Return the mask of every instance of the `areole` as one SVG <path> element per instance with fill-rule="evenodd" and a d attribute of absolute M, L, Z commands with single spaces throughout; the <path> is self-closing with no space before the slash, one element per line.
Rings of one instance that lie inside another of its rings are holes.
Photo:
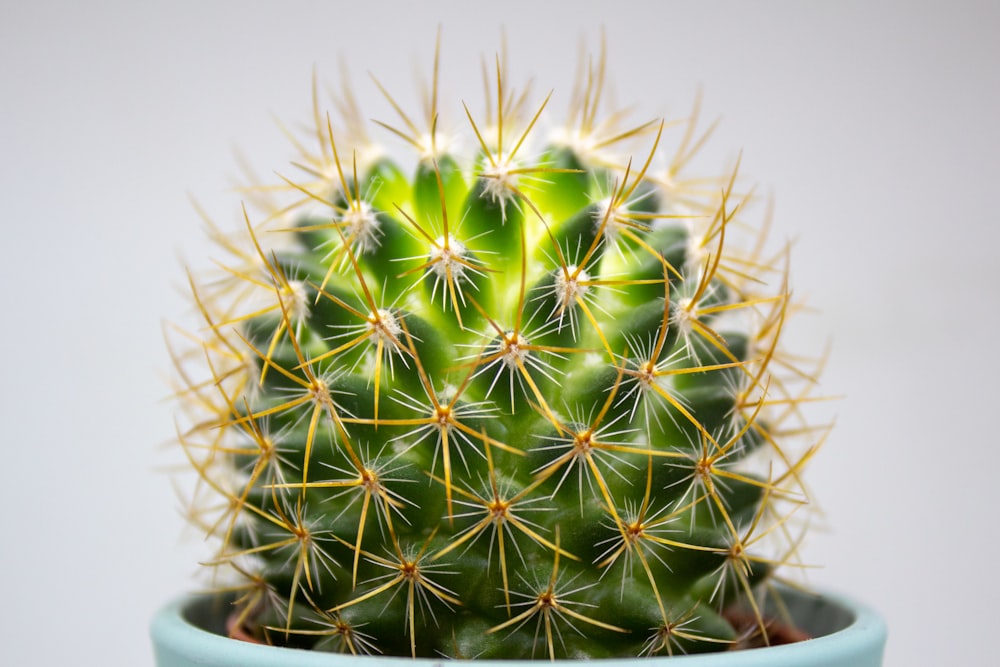
<path fill-rule="evenodd" d="M 862 667 L 880 667 L 887 634 L 886 626 L 878 614 L 853 600 L 830 594 L 815 596 L 787 590 L 782 597 L 794 619 L 813 639 L 781 646 L 685 656 L 640 658 L 607 659 L 599 661 L 608 667 L 620 667 L 637 661 L 648 667 Z M 251 644 L 227 638 L 223 633 L 226 603 L 222 598 L 210 596 L 190 596 L 178 599 L 164 607 L 154 618 L 151 631 L 157 667 L 409 667 L 437 667 L 446 663 L 464 666 L 502 663 L 506 667 L 527 667 L 532 661 L 468 661 L 440 659 L 342 655 Z M 564 666 L 582 664 L 584 660 L 558 660 Z"/>

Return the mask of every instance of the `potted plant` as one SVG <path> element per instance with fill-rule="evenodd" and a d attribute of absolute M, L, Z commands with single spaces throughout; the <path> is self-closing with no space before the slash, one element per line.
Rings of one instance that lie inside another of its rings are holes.
<path fill-rule="evenodd" d="M 315 107 L 311 144 L 297 142 L 296 174 L 281 178 L 291 200 L 271 202 L 272 188 L 249 191 L 262 215 L 245 209 L 242 230 L 232 237 L 209 227 L 222 252 L 214 274 L 190 274 L 190 288 L 201 326 L 171 337 L 182 408 L 177 442 L 197 477 L 188 517 L 218 544 L 210 560 L 213 594 L 176 601 L 153 622 L 154 645 L 159 665 L 339 664 L 337 654 L 465 659 L 578 659 L 671 656 L 726 665 L 879 665 L 885 630 L 876 616 L 852 603 L 783 586 L 806 529 L 810 502 L 802 474 L 826 434 L 805 415 L 816 393 L 816 371 L 783 345 L 782 331 L 799 309 L 788 288 L 788 250 L 768 247 L 764 226 L 749 225 L 753 193 L 739 183 L 738 164 L 709 179 L 688 174 L 690 163 L 712 130 L 699 129 L 697 103 L 687 119 L 628 124 L 621 109 L 606 110 L 604 52 L 580 73 L 564 122 L 545 132 L 552 93 L 537 101 L 510 83 L 502 57 L 486 63 L 486 104 L 459 106 L 460 126 L 445 128 L 437 86 L 438 58 L 422 119 L 414 119 L 388 95 L 399 119 L 375 124 L 417 151 L 412 177 L 371 140 L 351 94 L 339 95 L 337 120 Z"/>

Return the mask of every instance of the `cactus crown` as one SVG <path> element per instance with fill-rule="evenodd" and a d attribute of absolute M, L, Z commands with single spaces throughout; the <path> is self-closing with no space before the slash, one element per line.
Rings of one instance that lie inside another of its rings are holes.
<path fill-rule="evenodd" d="M 210 563 L 218 587 L 237 591 L 232 626 L 268 642 L 340 652 L 463 657 L 595 657 L 721 650 L 743 633 L 725 610 L 739 600 L 766 633 L 761 604 L 777 568 L 793 560 L 804 523 L 792 518 L 807 499 L 799 474 L 817 446 L 800 408 L 816 383 L 781 346 L 781 332 L 791 312 L 784 251 L 767 257 L 763 236 L 743 221 L 750 194 L 738 190 L 736 168 L 717 178 L 690 178 L 685 169 L 710 132 L 697 127 L 698 105 L 683 121 L 624 125 L 620 111 L 603 112 L 604 48 L 596 66 L 582 67 L 566 122 L 547 138 L 542 128 L 552 93 L 539 104 L 509 86 L 500 56 L 485 69 L 487 100 L 482 114 L 463 103 L 460 128 L 473 151 L 458 152 L 438 122 L 437 59 L 423 127 L 386 95 L 399 114 L 398 124 L 376 123 L 414 148 L 419 158 L 412 178 L 374 146 L 348 91 L 337 98 L 343 130 L 316 109 L 311 148 L 299 142 L 301 178 L 283 180 L 294 201 L 271 203 L 273 188 L 249 191 L 266 215 L 231 237 L 209 229 L 225 254 L 218 272 L 190 278 L 191 294 L 205 325 L 172 347 L 185 414 L 178 442 L 197 474 L 188 516 L 220 544 Z M 746 250 L 734 250 L 734 240 L 751 229 Z"/>

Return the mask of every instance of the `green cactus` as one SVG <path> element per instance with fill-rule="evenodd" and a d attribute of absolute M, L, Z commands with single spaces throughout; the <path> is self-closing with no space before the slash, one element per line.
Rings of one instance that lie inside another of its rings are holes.
<path fill-rule="evenodd" d="M 293 201 L 271 202 L 272 187 L 248 192 L 265 214 L 232 237 L 210 229 L 227 256 L 215 262 L 222 271 L 189 279 L 204 326 L 172 346 L 183 405 L 179 443 L 197 474 L 189 518 L 220 543 L 211 561 L 214 586 L 237 595 L 231 625 L 261 641 L 327 651 L 478 658 L 601 657 L 723 650 L 745 631 L 726 619 L 729 604 L 749 606 L 766 635 L 762 605 L 779 566 L 793 564 L 804 525 L 796 511 L 808 501 L 800 475 L 821 439 L 799 409 L 812 397 L 815 378 L 779 345 L 786 319 L 792 312 L 783 250 L 765 257 L 763 235 L 742 220 L 752 195 L 738 191 L 736 168 L 717 178 L 689 178 L 684 172 L 710 132 L 697 129 L 698 105 L 683 121 L 622 125 L 622 111 L 603 112 L 604 49 L 596 67 L 583 67 L 567 121 L 548 138 L 540 128 L 552 95 L 536 106 L 508 84 L 500 56 L 489 64 L 484 115 L 462 103 L 454 134 L 440 126 L 436 59 L 424 131 L 385 94 L 400 115 L 400 125 L 377 124 L 419 151 L 412 178 L 369 140 L 353 99 L 346 90 L 337 100 L 346 129 L 337 129 L 315 102 L 313 149 L 299 142 L 302 177 L 282 180 Z M 453 151 L 451 139 L 464 133 L 473 150 Z M 748 250 L 733 250 L 734 240 L 750 229 Z"/>

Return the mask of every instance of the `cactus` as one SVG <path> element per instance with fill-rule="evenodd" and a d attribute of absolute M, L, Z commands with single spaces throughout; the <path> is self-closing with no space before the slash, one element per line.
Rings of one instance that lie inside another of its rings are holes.
<path fill-rule="evenodd" d="M 724 650 L 746 633 L 726 610 L 739 602 L 766 640 L 765 600 L 783 565 L 796 566 L 807 495 L 800 474 L 823 437 L 802 415 L 816 380 L 780 343 L 787 317 L 797 309 L 790 299 L 785 249 L 768 256 L 763 232 L 743 220 L 754 196 L 739 189 L 736 166 L 711 179 L 689 177 L 690 162 L 712 131 L 698 128 L 698 103 L 683 121 L 624 124 L 621 110 L 604 111 L 604 47 L 595 66 L 582 66 L 565 123 L 546 134 L 551 93 L 539 103 L 510 87 L 503 56 L 489 61 L 484 112 L 462 102 L 453 133 L 439 123 L 437 51 L 423 129 L 382 89 L 400 118 L 377 129 L 417 149 L 413 177 L 372 143 L 349 90 L 337 96 L 339 128 L 314 98 L 313 145 L 297 139 L 299 176 L 246 194 L 264 212 L 256 222 L 245 206 L 240 233 L 227 236 L 209 221 L 209 231 L 224 253 L 215 271 L 188 275 L 202 327 L 170 336 L 182 408 L 178 440 L 197 477 L 187 508 L 190 520 L 219 542 L 209 563 L 213 586 L 235 595 L 231 626 L 259 641 L 325 651 L 475 658 L 610 657 Z M 452 148 L 463 133 L 472 150 Z M 282 188 L 290 199 L 271 201 Z"/>

